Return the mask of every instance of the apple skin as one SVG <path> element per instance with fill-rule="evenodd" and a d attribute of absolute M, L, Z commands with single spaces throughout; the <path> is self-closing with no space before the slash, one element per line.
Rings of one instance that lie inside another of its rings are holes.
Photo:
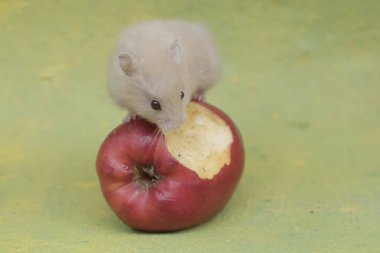
<path fill-rule="evenodd" d="M 99 150 L 96 165 L 102 191 L 105 198 L 111 208 L 122 221 L 132 228 L 139 230 L 154 232 L 166 232 L 179 230 L 191 227 L 206 221 L 222 209 L 227 203 L 234 191 L 242 174 L 244 163 L 244 151 L 241 137 L 236 127 L 230 118 L 223 112 L 217 108 L 205 102 L 195 102 L 210 110 L 222 119 L 230 129 L 233 138 L 230 148 L 230 164 L 225 164 L 212 179 L 202 179 L 194 172 L 178 162 L 169 152 L 165 144 L 164 135 L 155 136 L 156 126 L 142 119 L 137 119 L 131 122 L 120 125 L 107 136 Z M 133 168 L 136 164 L 147 167 L 154 165 L 159 178 L 149 186 L 144 185 L 136 181 L 136 172 Z"/>

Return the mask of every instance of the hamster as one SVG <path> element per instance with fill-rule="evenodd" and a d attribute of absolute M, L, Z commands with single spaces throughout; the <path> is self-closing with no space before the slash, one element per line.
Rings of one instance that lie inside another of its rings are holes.
<path fill-rule="evenodd" d="M 198 23 L 175 20 L 156 20 L 141 23 L 127 28 L 120 33 L 116 47 L 113 52 L 109 63 L 107 80 L 109 94 L 117 105 L 128 110 L 129 114 L 124 121 L 130 121 L 139 116 L 157 125 L 161 131 L 166 132 L 180 127 L 186 119 L 186 107 L 191 99 L 203 100 L 207 91 L 219 80 L 221 73 L 221 66 L 217 52 L 210 35 L 204 26 Z"/>

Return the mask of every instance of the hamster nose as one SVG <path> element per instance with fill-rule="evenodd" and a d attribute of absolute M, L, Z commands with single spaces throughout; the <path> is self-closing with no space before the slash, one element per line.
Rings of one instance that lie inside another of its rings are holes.
<path fill-rule="evenodd" d="M 181 121 L 174 121 L 176 122 L 171 122 L 170 126 L 170 130 L 175 129 L 176 129 L 180 128 L 183 124 L 183 122 Z"/>
<path fill-rule="evenodd" d="M 163 133 L 169 132 L 169 131 L 173 129 L 173 128 L 172 124 L 168 123 L 160 125 L 160 128 Z"/>

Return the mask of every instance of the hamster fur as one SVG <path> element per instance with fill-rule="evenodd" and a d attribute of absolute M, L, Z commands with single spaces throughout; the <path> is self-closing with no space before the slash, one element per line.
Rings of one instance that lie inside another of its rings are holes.
<path fill-rule="evenodd" d="M 181 126 L 186 118 L 186 106 L 192 98 L 203 99 L 205 93 L 219 80 L 221 73 L 221 66 L 218 55 L 207 30 L 201 24 L 176 20 L 158 20 L 144 22 L 127 28 L 121 32 L 115 49 L 111 56 L 108 69 L 108 92 L 117 105 L 128 110 L 129 114 L 125 121 L 133 120 L 137 115 L 155 124 L 164 132 Z"/>

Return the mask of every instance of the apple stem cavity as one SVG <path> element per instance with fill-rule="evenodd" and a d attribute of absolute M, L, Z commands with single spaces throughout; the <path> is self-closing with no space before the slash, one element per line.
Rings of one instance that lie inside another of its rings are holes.
<path fill-rule="evenodd" d="M 160 176 L 156 172 L 154 165 L 149 166 L 137 165 L 137 164 L 133 167 L 134 181 L 136 182 L 142 186 L 149 188 L 153 186 L 154 184 L 160 180 Z"/>

